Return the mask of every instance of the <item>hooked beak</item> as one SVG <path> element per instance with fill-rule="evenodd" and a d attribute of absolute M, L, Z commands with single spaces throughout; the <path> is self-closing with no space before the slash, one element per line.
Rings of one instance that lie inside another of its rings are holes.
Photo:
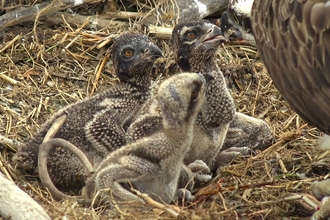
<path fill-rule="evenodd" d="M 203 81 L 203 84 L 207 85 L 215 78 L 210 74 L 206 73 L 202 74 L 203 73 L 198 73 L 199 78 Z"/>
<path fill-rule="evenodd" d="M 160 57 L 163 57 L 162 51 L 155 45 L 154 44 L 150 44 L 148 48 L 146 48 L 144 54 L 143 53 L 143 58 L 152 59 L 150 60 L 155 60 Z"/>
<path fill-rule="evenodd" d="M 214 78 L 211 74 L 207 73 L 202 74 L 200 73 L 205 79 L 206 85 L 208 85 Z"/>
<path fill-rule="evenodd" d="M 227 42 L 227 41 L 223 35 L 221 29 L 218 27 L 216 26 L 215 25 L 211 31 L 208 31 L 208 33 L 202 41 L 203 44 L 207 43 L 208 44 L 213 44 L 217 45 L 217 46 Z"/>

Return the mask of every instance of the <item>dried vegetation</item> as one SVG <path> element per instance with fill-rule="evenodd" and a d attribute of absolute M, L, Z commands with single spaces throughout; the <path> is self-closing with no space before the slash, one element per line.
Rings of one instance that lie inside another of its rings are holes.
<path fill-rule="evenodd" d="M 169 206 L 170 212 L 151 206 L 134 206 L 106 211 L 102 208 L 95 209 L 82 207 L 75 202 L 70 200 L 59 202 L 53 201 L 49 194 L 41 185 L 37 177 L 23 175 L 10 164 L 11 157 L 16 150 L 9 146 L 2 146 L 0 157 L 0 170 L 33 198 L 40 203 L 53 219 L 170 219 L 179 214 L 178 219 L 272 219 L 282 217 L 297 219 L 307 219 L 319 204 L 310 195 L 310 185 L 313 181 L 325 178 L 329 172 L 329 158 L 328 153 L 317 148 L 317 139 L 321 135 L 318 130 L 308 125 L 293 112 L 274 87 L 261 61 L 255 47 L 243 45 L 229 45 L 219 49 L 219 62 L 231 85 L 231 90 L 236 102 L 237 110 L 252 116 L 266 120 L 272 127 L 276 138 L 270 147 L 249 157 L 239 157 L 229 165 L 222 168 L 219 176 L 215 177 L 209 185 L 196 189 L 196 201 L 191 204 Z M 73 11 L 58 12 L 49 17 L 41 16 L 35 21 L 10 26 L 3 30 L 0 37 L 0 133 L 8 138 L 22 142 L 32 137 L 43 122 L 59 109 L 73 102 L 88 97 L 117 83 L 107 52 L 111 48 L 112 40 L 122 32 L 131 31 L 148 34 L 146 14 L 156 16 L 159 25 L 170 28 L 175 24 L 176 5 L 169 1 L 154 1 L 159 4 L 141 4 L 137 6 L 139 13 L 131 15 L 126 14 L 118 19 L 119 13 L 105 13 L 119 7 L 111 2 L 95 2 L 72 8 Z M 156 83 L 168 76 L 177 72 L 168 40 L 152 38 L 164 52 L 164 57 L 156 62 L 153 75 Z M 100 13 L 100 18 L 106 26 L 92 30 L 87 19 L 89 15 L 94 16 Z M 15 10 L 20 6 L 13 3 L 4 10 Z M 26 0 L 20 4 L 31 5 L 39 2 Z M 162 5 L 163 11 L 159 10 Z"/>

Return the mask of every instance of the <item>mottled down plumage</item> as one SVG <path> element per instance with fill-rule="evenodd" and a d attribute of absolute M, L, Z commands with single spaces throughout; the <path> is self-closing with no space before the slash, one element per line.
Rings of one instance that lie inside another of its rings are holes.
<path fill-rule="evenodd" d="M 126 143 L 125 134 L 125 128 L 130 122 L 130 118 L 133 113 L 137 111 L 142 104 L 150 95 L 150 86 L 151 82 L 150 75 L 151 69 L 156 58 L 162 55 L 160 49 L 151 42 L 146 36 L 137 34 L 124 34 L 115 41 L 112 50 L 112 57 L 117 77 L 120 79 L 120 83 L 90 98 L 87 98 L 70 105 L 54 114 L 49 120 L 44 123 L 38 133 L 29 141 L 20 148 L 18 152 L 13 158 L 13 162 L 20 168 L 31 172 L 35 172 L 37 165 L 37 161 L 39 146 L 48 130 L 55 120 L 63 115 L 67 116 L 66 122 L 62 125 L 54 137 L 64 139 L 72 143 L 84 152 L 93 164 L 97 163 L 103 159 L 108 151 L 112 151 Z M 69 152 L 63 149 L 57 148 L 48 160 L 48 169 L 53 182 L 59 187 L 67 189 L 78 189 L 82 187 L 87 174 L 79 159 Z"/>
<path fill-rule="evenodd" d="M 183 22 L 175 27 L 173 31 L 172 38 L 176 60 L 182 70 L 184 71 L 203 72 L 216 71 L 218 76 L 224 77 L 217 63 L 215 55 L 218 47 L 222 41 L 215 44 L 211 42 L 218 38 L 221 38 L 221 29 L 205 20 L 201 20 L 199 21 Z M 229 126 L 224 142 L 218 148 L 222 150 L 221 154 L 225 154 L 228 150 L 227 158 L 227 162 L 230 162 L 233 157 L 238 154 L 245 151 L 245 149 L 262 149 L 268 146 L 273 138 L 272 132 L 269 126 L 264 121 L 239 113 L 235 113 L 235 115 Z M 214 99 L 208 98 L 214 102 L 209 104 L 210 106 L 215 106 L 218 100 L 215 96 L 217 92 L 217 88 L 209 87 L 207 94 Z M 190 33 L 197 33 L 195 38 L 191 41 L 185 37 Z M 213 115 L 212 110 L 217 111 L 212 107 L 208 114 Z M 227 112 L 223 111 L 222 115 L 231 115 Z M 209 45 L 208 50 L 202 48 L 206 46 L 204 45 Z M 211 41 L 205 43 L 205 39 L 210 39 Z M 228 151 L 229 148 L 235 148 L 235 151 L 230 150 Z M 224 103 L 219 100 L 218 105 Z M 221 161 L 217 161 L 216 164 L 221 164 Z M 211 167 L 213 170 L 217 167 Z M 181 54 L 187 54 L 184 56 Z"/>
<path fill-rule="evenodd" d="M 210 176 L 204 175 L 210 171 L 208 166 L 213 168 L 215 156 L 221 148 L 229 125 L 233 118 L 235 113 L 235 108 L 233 100 L 226 86 L 225 80 L 220 70 L 216 68 L 211 69 L 218 66 L 214 65 L 215 60 L 214 55 L 218 46 L 223 40 L 220 29 L 216 28 L 209 23 L 203 21 L 196 29 L 191 29 L 197 22 L 188 22 L 176 25 L 173 31 L 173 35 L 172 42 L 174 55 L 176 59 L 183 71 L 195 72 L 204 74 L 207 78 L 212 78 L 207 85 L 206 97 L 202 108 L 194 125 L 194 136 L 191 148 L 186 155 L 183 162 L 198 173 L 203 173 L 197 176 L 196 180 L 205 182 L 210 179 Z M 134 121 L 127 131 L 128 140 L 133 141 L 142 137 L 147 136 L 161 129 L 162 116 L 157 109 L 157 100 L 151 100 L 149 99 L 141 108 Z M 187 175 L 187 169 L 183 169 L 180 181 L 180 187 L 185 187 L 188 181 L 192 180 L 191 175 Z M 184 39 L 187 42 L 179 42 L 179 37 Z M 206 65 L 196 65 L 204 61 Z M 204 167 L 201 165 L 201 161 L 205 162 Z"/>
<path fill-rule="evenodd" d="M 206 81 L 201 74 L 183 73 L 171 77 L 162 82 L 156 95 L 150 99 L 156 99 L 158 104 L 156 107 L 162 116 L 162 129 L 147 137 L 142 138 L 130 144 L 124 146 L 108 155 L 105 160 L 101 163 L 95 174 L 87 180 L 86 186 L 83 190 L 83 196 L 88 200 L 94 199 L 95 192 L 102 190 L 101 195 L 103 201 L 115 202 L 109 198 L 122 201 L 142 201 L 130 190 L 130 186 L 148 195 L 159 202 L 172 202 L 177 188 L 177 184 L 184 156 L 189 149 L 193 138 L 193 124 L 203 102 L 205 94 Z"/>
<path fill-rule="evenodd" d="M 207 86 L 206 96 L 206 100 L 194 126 L 194 139 L 191 149 L 186 155 L 184 161 L 186 165 L 193 163 L 197 160 L 201 160 L 214 171 L 216 170 L 218 165 L 223 165 L 229 162 L 237 155 L 250 149 L 265 148 L 271 141 L 273 137 L 271 129 L 264 121 L 247 116 L 239 113 L 235 113 L 235 106 L 227 88 L 223 74 L 219 68 L 215 57 L 218 46 L 222 43 L 224 39 L 219 28 L 207 21 L 202 20 L 198 21 L 191 21 L 179 23 L 173 30 L 172 37 L 172 45 L 175 58 L 182 71 L 198 72 L 212 75 L 213 78 Z M 129 128 L 127 134 L 130 142 L 153 133 L 161 128 L 161 118 L 159 113 L 154 106 L 157 106 L 156 100 L 148 100 L 141 108 L 137 117 Z M 199 164 L 193 164 L 188 167 L 198 167 L 194 171 L 207 173 L 208 168 L 203 169 Z M 223 146 L 225 147 L 219 156 L 217 155 Z M 196 178 L 201 182 L 209 179 L 202 179 Z M 186 180 L 182 179 L 181 183 L 185 184 Z M 215 161 L 217 159 L 222 161 Z"/>

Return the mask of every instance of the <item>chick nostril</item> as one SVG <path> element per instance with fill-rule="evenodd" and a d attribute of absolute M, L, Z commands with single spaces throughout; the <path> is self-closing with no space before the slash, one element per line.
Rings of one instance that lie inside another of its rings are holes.
<path fill-rule="evenodd" d="M 144 53 L 148 53 L 149 52 L 149 48 L 145 49 Z"/>

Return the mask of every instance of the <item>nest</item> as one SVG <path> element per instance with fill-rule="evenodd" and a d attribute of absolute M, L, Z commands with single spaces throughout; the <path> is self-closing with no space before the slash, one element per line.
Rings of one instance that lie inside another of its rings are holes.
<path fill-rule="evenodd" d="M 106 210 L 102 207 L 96 209 L 83 207 L 73 200 L 55 202 L 36 177 L 23 175 L 11 165 L 11 158 L 16 151 L 10 145 L 2 147 L 0 155 L 0 171 L 42 205 L 52 219 L 66 218 L 75 219 L 87 218 L 100 219 L 169 219 L 174 217 L 182 219 L 219 219 L 224 218 L 235 219 L 272 219 L 280 217 L 307 218 L 316 210 L 319 204 L 310 194 L 310 186 L 312 182 L 325 178 L 329 171 L 329 159 L 327 152 L 317 148 L 317 139 L 321 134 L 317 129 L 310 126 L 295 113 L 290 108 L 273 85 L 255 47 L 244 45 L 228 45 L 218 50 L 218 61 L 231 86 L 231 92 L 235 100 L 238 111 L 266 121 L 272 128 L 276 138 L 270 147 L 247 157 L 238 157 L 227 166 L 221 168 L 220 173 L 208 185 L 200 186 L 195 192 L 196 201 L 190 204 L 177 204 L 170 206 L 137 205 Z M 147 15 L 156 16 L 158 25 L 165 29 L 174 27 L 177 9 L 172 2 L 164 1 L 137 3 L 133 6 L 138 11 L 120 15 L 119 6 L 113 2 L 95 2 L 73 8 L 72 12 L 63 12 L 63 5 L 51 16 L 36 14 L 32 21 L 22 24 L 11 24 L 2 32 L 0 48 L 0 92 L 0 130 L 1 134 L 13 140 L 25 142 L 35 134 L 42 123 L 58 110 L 69 104 L 94 94 L 116 84 L 118 81 L 114 75 L 108 53 L 113 41 L 119 34 L 128 31 L 148 34 L 163 51 L 164 57 L 157 61 L 153 70 L 154 83 L 156 84 L 164 78 L 178 71 L 169 44 L 167 31 L 150 33 L 151 27 L 148 23 Z M 97 14 L 104 23 L 96 30 L 90 29 L 90 19 Z M 31 6 L 42 2 L 28 0 L 20 3 Z M 19 5 L 14 4 L 3 8 L 10 11 L 17 9 Z M 160 7 L 164 8 L 160 17 L 157 11 Z M 118 12 L 108 14 L 109 9 Z"/>

